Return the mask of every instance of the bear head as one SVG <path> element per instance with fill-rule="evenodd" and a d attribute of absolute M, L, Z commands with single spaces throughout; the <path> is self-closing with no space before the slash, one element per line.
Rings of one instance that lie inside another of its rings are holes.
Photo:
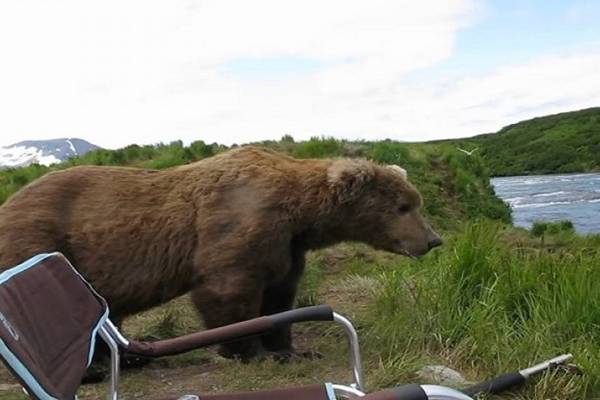
<path fill-rule="evenodd" d="M 379 249 L 412 257 L 417 257 L 442 244 L 442 239 L 431 227 L 421 214 L 422 198 L 416 188 L 408 181 L 406 170 L 396 165 L 381 166 L 365 160 L 341 159 L 332 162 L 327 171 L 328 182 L 335 200 L 335 206 L 338 211 L 337 229 L 339 235 L 343 235 L 345 240 L 360 241 Z"/>

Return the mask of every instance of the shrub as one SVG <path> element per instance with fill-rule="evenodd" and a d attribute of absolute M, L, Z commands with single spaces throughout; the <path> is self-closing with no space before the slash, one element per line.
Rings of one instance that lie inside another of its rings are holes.
<path fill-rule="evenodd" d="M 400 165 L 406 168 L 411 161 L 410 152 L 406 144 L 395 142 L 389 142 L 385 141 L 383 142 L 378 142 L 373 145 L 370 152 L 370 157 L 375 161 L 385 164 L 393 164 Z"/>
<path fill-rule="evenodd" d="M 542 237 L 545 233 L 553 235 L 564 233 L 570 234 L 575 232 L 574 224 L 569 220 L 563 220 L 559 221 L 553 222 L 538 221 L 534 221 L 531 230 L 531 234 L 536 237 Z"/>
<path fill-rule="evenodd" d="M 545 222 L 535 221 L 532 226 L 531 231 L 532 235 L 536 237 L 542 237 L 547 230 L 548 225 Z"/>
<path fill-rule="evenodd" d="M 292 149 L 292 155 L 298 158 L 319 158 L 332 157 L 341 155 L 343 146 L 343 142 L 332 138 L 325 138 L 313 137 L 308 141 L 299 143 L 294 147 Z"/>

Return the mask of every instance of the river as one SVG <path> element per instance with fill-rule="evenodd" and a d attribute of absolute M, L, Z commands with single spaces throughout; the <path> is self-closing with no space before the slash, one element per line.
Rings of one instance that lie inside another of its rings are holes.
<path fill-rule="evenodd" d="M 535 176 L 521 176 L 493 178 L 492 183 L 498 196 L 511 205 L 513 212 L 513 218 L 515 225 L 529 228 L 534 221 L 545 221 L 572 220 L 578 233 L 600 233 L 600 173 L 590 173 L 586 174 L 551 175 Z"/>

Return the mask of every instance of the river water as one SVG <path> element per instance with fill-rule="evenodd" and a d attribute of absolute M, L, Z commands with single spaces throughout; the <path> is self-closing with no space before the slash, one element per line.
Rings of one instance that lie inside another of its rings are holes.
<path fill-rule="evenodd" d="M 535 176 L 522 176 L 493 178 L 492 183 L 498 196 L 510 204 L 513 211 L 513 218 L 515 225 L 529 228 L 534 221 L 555 221 L 567 219 L 573 222 L 578 232 L 583 233 L 600 233 L 600 173 L 592 173 L 588 174 L 551 175 Z"/>

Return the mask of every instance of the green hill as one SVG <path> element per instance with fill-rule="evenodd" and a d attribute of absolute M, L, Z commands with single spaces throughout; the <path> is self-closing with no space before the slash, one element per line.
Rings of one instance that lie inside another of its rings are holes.
<path fill-rule="evenodd" d="M 588 172 L 600 170 L 600 108 L 590 108 L 582 110 L 558 114 L 531 119 L 507 126 L 496 133 L 477 136 L 472 138 L 454 141 L 457 145 L 464 146 L 470 149 L 478 146 L 485 161 L 493 176 L 528 175 L 559 173 Z"/>

